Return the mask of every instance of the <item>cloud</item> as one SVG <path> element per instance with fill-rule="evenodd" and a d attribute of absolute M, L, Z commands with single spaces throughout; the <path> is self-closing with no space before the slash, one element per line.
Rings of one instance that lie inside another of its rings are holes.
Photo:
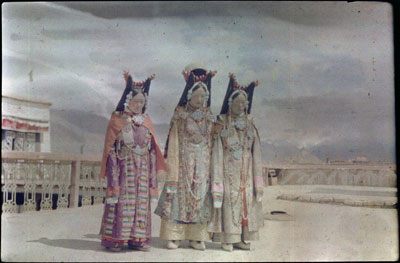
<path fill-rule="evenodd" d="M 85 132 L 92 134 L 85 121 L 91 122 L 90 113 L 107 119 L 115 108 L 125 87 L 122 70 L 129 70 L 135 80 L 142 81 L 154 72 L 156 76 L 151 85 L 148 112 L 161 131 L 165 131 L 185 84 L 180 71 L 190 62 L 201 61 L 210 69 L 219 71 L 212 81 L 212 109 L 215 114 L 219 112 L 229 79 L 228 72 L 235 73 L 240 84 L 246 84 L 256 79 L 261 84 L 256 88 L 252 111 L 264 142 L 269 141 L 272 145 L 316 149 L 326 155 L 328 147 L 336 144 L 334 152 L 340 154 L 340 149 L 348 154 L 350 143 L 343 143 L 347 139 L 355 142 L 385 145 L 372 150 L 375 155 L 387 156 L 388 145 L 394 145 L 394 75 L 391 7 L 385 3 L 362 3 L 326 2 L 320 3 L 288 2 L 141 2 L 59 3 L 6 3 L 3 7 L 3 64 L 2 81 L 4 93 L 43 99 L 53 102 L 53 110 L 80 111 L 90 114 L 80 118 L 72 114 L 56 119 L 67 126 L 82 126 Z M 28 73 L 33 69 L 33 82 L 29 81 Z"/>
<path fill-rule="evenodd" d="M 66 16 L 65 11 L 53 7 L 47 4 L 43 3 L 27 3 L 4 3 L 3 5 L 2 14 L 4 19 L 11 20 L 18 19 L 27 20 L 38 21 L 45 18 L 50 19 L 59 19 Z"/>
<path fill-rule="evenodd" d="M 263 99 L 263 107 L 259 107 L 255 114 L 260 118 L 262 116 L 269 121 L 266 131 L 262 133 L 263 137 L 277 140 L 286 138 L 299 147 L 317 145 L 323 143 L 333 143 L 339 140 L 348 139 L 357 141 L 362 140 L 371 140 L 387 144 L 387 142 L 394 144 L 394 127 L 393 108 L 389 105 L 385 106 L 386 97 L 377 95 L 372 97 L 367 94 L 354 94 L 350 93 L 343 95 L 333 93 L 326 96 L 315 96 L 299 97 L 288 99 Z"/>
<path fill-rule="evenodd" d="M 45 36 L 52 39 L 59 40 L 69 40 L 67 41 L 80 40 L 86 41 L 95 40 L 108 40 L 111 38 L 121 37 L 114 31 L 108 30 L 79 29 L 75 29 L 73 30 L 43 30 L 42 33 Z"/>
<path fill-rule="evenodd" d="M 124 18 L 142 18 L 165 17 L 220 17 L 231 16 L 239 19 L 244 16 L 263 16 L 272 17 L 287 22 L 303 25 L 319 26 L 330 25 L 343 25 L 350 16 L 352 20 L 356 20 L 360 23 L 371 23 L 372 19 L 378 18 L 382 15 L 386 15 L 390 5 L 379 3 L 366 3 L 326 2 L 315 3 L 303 2 L 227 2 L 180 2 L 134 2 L 132 3 L 120 2 L 87 3 L 83 2 L 66 2 L 56 3 L 59 5 L 91 14 L 101 18 L 111 19 Z"/>
<path fill-rule="evenodd" d="M 395 151 L 395 145 L 383 143 L 379 141 L 363 140 L 344 139 L 333 143 L 323 143 L 309 147 L 308 151 L 322 159 L 327 159 L 325 158 L 344 160 L 353 159 L 358 156 L 364 156 L 371 160 L 388 160 L 394 162 L 396 158 Z"/>

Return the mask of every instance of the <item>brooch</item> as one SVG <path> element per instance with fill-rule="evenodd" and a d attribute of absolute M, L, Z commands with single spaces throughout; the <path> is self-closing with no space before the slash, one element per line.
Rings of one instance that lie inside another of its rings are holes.
<path fill-rule="evenodd" d="M 195 121 L 198 121 L 202 119 L 204 115 L 205 114 L 201 111 L 196 111 L 192 113 L 191 116 Z"/>
<path fill-rule="evenodd" d="M 236 120 L 234 126 L 235 124 L 235 127 L 242 130 L 243 129 L 246 127 L 246 122 L 243 120 Z"/>
<path fill-rule="evenodd" d="M 137 124 L 141 124 L 139 125 L 143 124 L 144 120 L 144 119 L 142 115 L 134 115 L 132 118 L 133 122 Z"/>
<path fill-rule="evenodd" d="M 228 130 L 224 129 L 221 131 L 221 137 L 227 137 L 228 135 Z"/>
<path fill-rule="evenodd" d="M 233 153 L 233 158 L 237 160 L 239 160 L 242 156 L 242 150 L 238 150 Z"/>

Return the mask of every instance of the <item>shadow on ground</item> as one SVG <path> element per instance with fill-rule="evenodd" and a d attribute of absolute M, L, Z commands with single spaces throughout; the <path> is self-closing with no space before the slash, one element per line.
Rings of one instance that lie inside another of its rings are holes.
<path fill-rule="evenodd" d="M 86 238 L 97 239 L 101 240 L 101 235 L 99 234 L 87 234 L 83 236 Z"/>
<path fill-rule="evenodd" d="M 264 215 L 264 220 L 279 221 L 293 221 L 295 220 L 293 216 L 286 213 L 278 213 L 274 214 L 270 212 L 266 212 Z"/>
<path fill-rule="evenodd" d="M 100 242 L 98 241 L 92 241 L 77 239 L 57 239 L 39 238 L 41 239 L 28 241 L 26 242 L 39 243 L 53 247 L 57 247 L 69 249 L 80 250 L 102 251 L 103 249 Z"/>
<path fill-rule="evenodd" d="M 78 250 L 105 251 L 105 248 L 101 246 L 101 235 L 97 234 L 84 234 L 84 238 L 96 239 L 99 241 L 95 241 L 76 239 L 57 239 L 39 238 L 41 239 L 26 241 L 32 243 L 40 243 L 47 246 Z M 152 240 L 150 246 L 156 248 L 163 249 L 167 249 L 166 244 L 167 246 L 167 241 L 162 239 L 158 237 L 152 237 Z M 221 250 L 221 246 L 220 243 L 209 242 L 205 242 L 207 250 Z M 189 246 L 189 241 L 185 240 L 181 242 L 180 249 L 194 249 Z M 127 252 L 130 250 L 124 249 L 119 253 L 123 252 Z"/>

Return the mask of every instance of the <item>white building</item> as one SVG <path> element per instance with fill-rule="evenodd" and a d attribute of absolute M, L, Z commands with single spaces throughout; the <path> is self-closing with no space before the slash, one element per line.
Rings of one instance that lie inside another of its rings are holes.
<path fill-rule="evenodd" d="M 50 109 L 51 103 L 40 101 L 29 100 L 21 97 L 2 96 L 2 144 L 1 142 L 2 151 L 16 151 L 39 152 L 51 152 L 50 135 Z"/>

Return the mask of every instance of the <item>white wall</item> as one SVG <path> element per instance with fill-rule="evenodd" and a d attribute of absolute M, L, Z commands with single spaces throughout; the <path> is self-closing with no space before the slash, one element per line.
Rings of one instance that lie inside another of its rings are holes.
<path fill-rule="evenodd" d="M 21 118 L 35 120 L 46 121 L 50 122 L 49 104 L 41 104 L 27 101 L 17 100 L 7 97 L 2 97 L 2 115 L 8 115 Z"/>
<path fill-rule="evenodd" d="M 50 103 L 42 102 L 38 102 L 32 101 L 9 97 L 2 97 L 2 116 L 10 116 L 24 119 L 25 120 L 29 120 L 29 122 L 33 122 L 38 121 L 38 126 L 44 127 L 43 125 L 49 127 L 48 131 L 35 131 L 40 133 L 40 141 L 38 144 L 40 152 L 51 152 L 50 131 L 51 130 L 50 123 L 50 111 L 49 109 L 51 105 Z"/>

